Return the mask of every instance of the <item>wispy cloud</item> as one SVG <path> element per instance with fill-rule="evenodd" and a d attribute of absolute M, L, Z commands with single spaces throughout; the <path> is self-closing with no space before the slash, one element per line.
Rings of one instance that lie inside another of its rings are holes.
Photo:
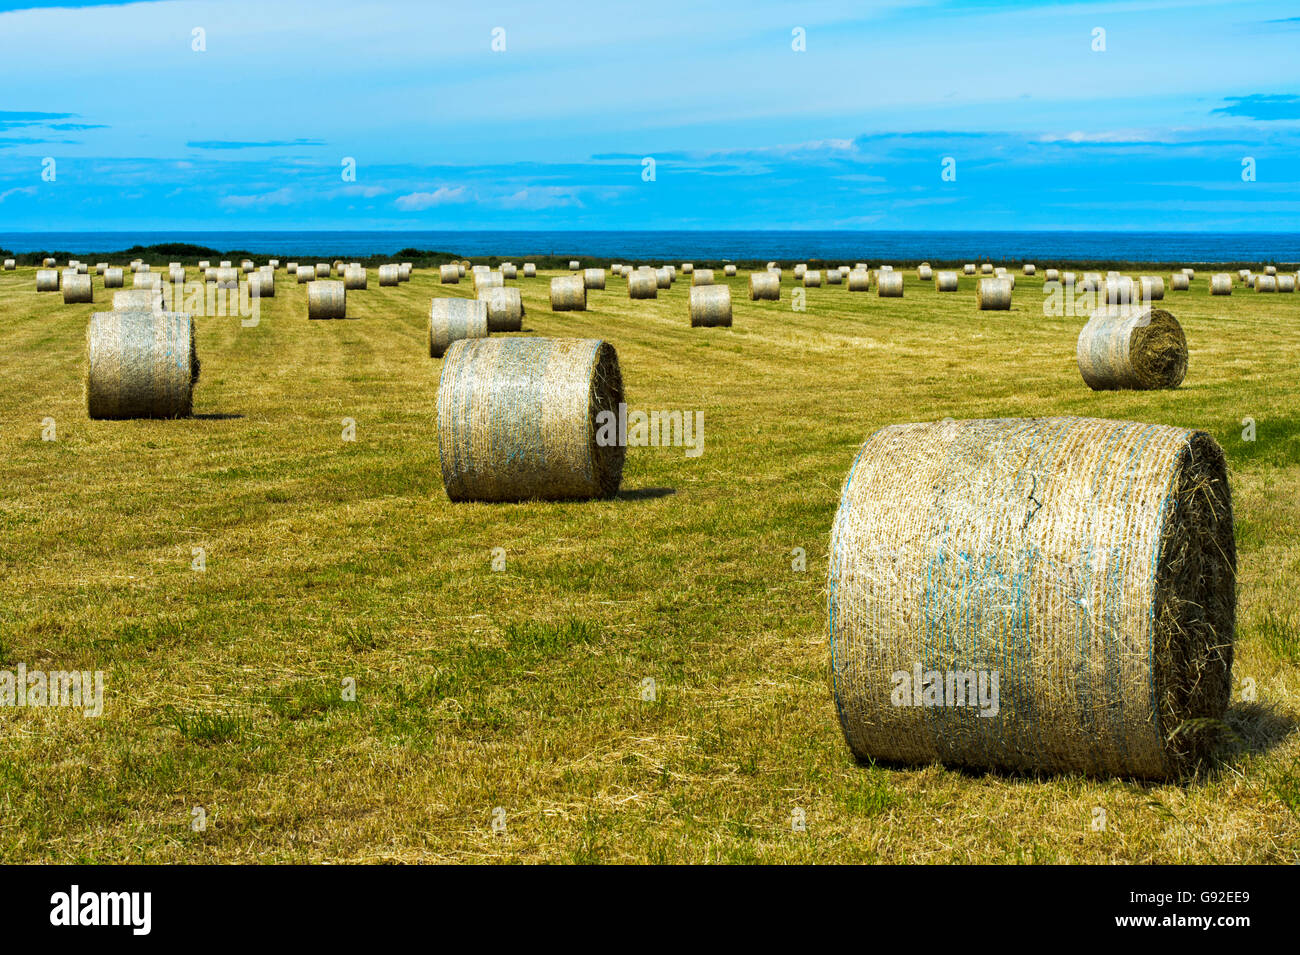
<path fill-rule="evenodd" d="M 295 201 L 294 192 L 288 187 L 282 187 L 272 191 L 258 194 L 244 195 L 232 195 L 223 197 L 221 201 L 223 205 L 233 208 L 244 209 L 259 207 L 289 205 Z"/>
<path fill-rule="evenodd" d="M 1214 109 L 1211 113 L 1245 117 L 1256 120 L 1271 121 L 1300 119 L 1300 96 L 1289 94 L 1253 94 L 1242 97 L 1225 97 L 1228 105 Z"/>
<path fill-rule="evenodd" d="M 464 187 L 447 187 L 443 186 L 431 192 L 414 192 L 398 197 L 393 204 L 402 211 L 420 211 L 448 203 L 464 202 L 468 198 Z"/>
<path fill-rule="evenodd" d="M 293 140 L 242 141 L 216 140 L 190 141 L 185 144 L 190 148 L 209 150 L 235 150 L 265 148 L 279 148 L 305 146 L 321 146 L 325 145 L 324 141 L 311 139 L 295 139 Z"/>

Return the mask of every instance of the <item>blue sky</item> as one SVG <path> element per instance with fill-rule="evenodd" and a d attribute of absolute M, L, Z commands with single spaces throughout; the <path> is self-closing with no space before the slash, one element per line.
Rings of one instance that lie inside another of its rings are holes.
<path fill-rule="evenodd" d="M 1300 6 L 1280 3 L 1032 2 L 735 3 L 560 3 L 274 2 L 168 0 L 135 4 L 0 4 L 0 231 L 271 229 L 1078 229 L 1300 231 Z M 356 182 L 342 178 L 346 156 L 356 159 Z M 643 181 L 643 158 L 655 159 L 655 181 Z M 1254 159 L 1255 182 L 1241 178 L 1245 158 Z M 955 161 L 955 182 L 941 177 L 947 157 Z M 504 51 L 491 49 L 496 29 L 504 29 Z M 1105 51 L 1094 50 L 1097 29 L 1105 30 Z M 807 49 L 792 49 L 797 28 Z M 54 182 L 41 177 L 53 158 Z"/>

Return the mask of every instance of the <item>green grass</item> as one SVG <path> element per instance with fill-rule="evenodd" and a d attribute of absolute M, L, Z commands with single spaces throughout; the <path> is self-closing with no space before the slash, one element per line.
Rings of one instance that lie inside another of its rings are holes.
<path fill-rule="evenodd" d="M 948 296 L 909 275 L 901 301 L 829 286 L 808 291 L 806 312 L 791 311 L 789 271 L 780 303 L 749 303 L 743 275 L 733 280 L 734 328 L 689 329 L 685 281 L 652 302 L 631 302 L 615 277 L 584 313 L 550 313 L 547 276 L 516 282 L 526 301 L 525 334 L 604 337 L 617 347 L 631 407 L 704 411 L 705 454 L 689 459 L 680 448 L 631 448 L 620 498 L 593 503 L 450 504 L 442 491 L 434 421 L 438 362 L 427 358 L 426 317 L 431 296 L 472 294 L 421 271 L 410 284 L 349 294 L 349 321 L 308 323 L 304 289 L 282 276 L 257 328 L 230 317 L 197 319 L 202 372 L 192 420 L 92 422 L 84 414 L 84 329 L 92 309 L 34 293 L 34 269 L 0 272 L 0 666 L 105 671 L 104 717 L 53 709 L 0 709 L 0 857 L 8 861 L 288 862 L 397 860 L 603 862 L 1298 862 L 1296 621 L 1300 611 L 1300 410 L 1293 367 L 1300 348 L 1300 296 L 1243 293 L 1211 299 L 1205 274 L 1164 302 L 1185 326 L 1191 350 L 1187 382 L 1175 392 L 1094 394 L 1081 384 L 1073 353 L 1081 318 L 1044 318 L 1040 278 L 1019 278 L 1012 312 L 978 313 L 972 276 Z M 1234 681 L 1254 680 L 1258 702 L 1235 704 L 1226 721 L 1235 742 L 1219 768 L 1183 785 L 856 765 L 847 753 L 828 691 L 825 622 L 826 547 L 842 481 L 857 448 L 873 429 L 901 420 L 1075 413 L 1205 428 L 1230 457 L 1240 556 L 1239 625 Z M 206 831 L 189 829 L 195 805 L 207 810 Z M 807 551 L 807 572 L 790 569 L 794 546 Z M 205 548 L 206 572 L 191 571 L 192 547 Z M 341 441 L 342 418 L 356 419 L 356 442 Z M 43 418 L 55 418 L 58 441 L 41 441 Z M 1256 419 L 1256 442 L 1242 441 L 1244 417 Z M 493 808 L 505 809 L 506 832 L 492 832 Z M 1094 807 L 1106 809 L 1107 829 L 1091 830 Z M 492 570 L 494 547 L 506 550 L 505 570 Z M 805 811 L 806 832 L 791 827 L 794 808 Z"/>

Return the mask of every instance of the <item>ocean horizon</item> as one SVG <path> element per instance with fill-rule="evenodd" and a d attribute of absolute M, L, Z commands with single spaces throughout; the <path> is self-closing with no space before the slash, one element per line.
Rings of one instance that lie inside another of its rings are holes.
<path fill-rule="evenodd" d="M 288 253 L 364 256 L 392 254 L 408 248 L 470 256 L 579 255 L 652 259 L 684 257 L 710 260 L 815 259 L 891 260 L 952 259 L 1162 262 L 1300 262 L 1300 233 L 1265 232 L 983 231 L 832 231 L 828 230 L 744 231 L 592 231 L 586 230 L 510 231 L 141 231 L 91 232 L 0 232 L 0 247 L 17 254 L 64 251 L 73 253 L 114 252 L 137 246 L 178 243 L 267 254 Z"/>

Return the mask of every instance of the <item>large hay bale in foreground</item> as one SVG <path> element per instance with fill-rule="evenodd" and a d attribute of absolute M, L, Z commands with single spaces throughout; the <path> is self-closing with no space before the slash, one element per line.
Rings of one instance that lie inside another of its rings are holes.
<path fill-rule="evenodd" d="M 732 326 L 732 310 L 730 288 L 725 285 L 691 286 L 689 306 L 690 321 L 691 327 Z"/>
<path fill-rule="evenodd" d="M 614 347 L 601 340 L 527 338 L 459 340 L 448 349 L 441 372 L 437 397 L 439 449 L 445 490 L 451 501 L 569 500 L 613 497 L 620 485 L 625 449 L 618 433 L 619 404 L 624 400 L 622 380 Z"/>
<path fill-rule="evenodd" d="M 904 291 L 904 280 L 902 272 L 886 271 L 877 272 L 876 283 L 878 297 L 903 297 Z"/>
<path fill-rule="evenodd" d="M 954 271 L 941 271 L 937 273 L 935 281 L 937 291 L 942 292 L 958 292 L 959 282 L 958 274 Z"/>
<path fill-rule="evenodd" d="M 61 273 L 56 269 L 39 269 L 36 273 L 36 292 L 56 292 L 60 290 L 61 282 Z"/>
<path fill-rule="evenodd" d="M 487 325 L 489 332 L 520 331 L 525 311 L 520 290 L 516 287 L 493 287 L 481 290 L 478 294 L 478 299 L 486 304 L 487 310 Z"/>
<path fill-rule="evenodd" d="M 439 358 L 443 356 L 452 343 L 459 340 L 473 338 L 486 338 L 489 334 L 489 307 L 486 301 L 479 299 L 445 298 L 434 298 L 431 303 L 429 325 L 429 357 Z M 497 292 L 506 290 L 490 289 L 485 291 Z"/>
<path fill-rule="evenodd" d="M 779 300 L 781 284 L 779 275 L 771 271 L 750 273 L 748 281 L 749 298 L 756 301 L 761 300 Z"/>
<path fill-rule="evenodd" d="M 1220 273 L 1212 275 L 1210 286 L 1211 295 L 1231 295 L 1233 283 L 1231 275 L 1227 273 Z"/>
<path fill-rule="evenodd" d="M 189 416 L 192 410 L 192 389 L 199 376 L 199 363 L 195 347 L 193 319 L 187 314 L 154 310 L 135 309 L 127 311 L 100 312 L 92 314 L 87 333 L 88 359 L 86 389 L 88 414 L 91 419 L 170 418 Z"/>
<path fill-rule="evenodd" d="M 346 290 L 343 282 L 338 280 L 326 280 L 318 279 L 310 284 L 307 292 L 308 318 L 314 320 L 343 319 L 346 315 Z"/>
<path fill-rule="evenodd" d="M 581 310 L 586 310 L 586 289 L 583 274 L 551 278 L 550 299 L 552 311 Z"/>
<path fill-rule="evenodd" d="M 457 264 L 452 263 L 439 266 L 439 278 L 441 284 L 459 284 L 460 270 Z"/>
<path fill-rule="evenodd" d="M 660 285 L 659 277 L 662 271 L 637 270 L 630 272 L 627 277 L 628 293 L 630 299 L 655 299 Z M 665 281 L 668 275 L 663 273 Z"/>
<path fill-rule="evenodd" d="M 833 692 L 845 740 L 857 758 L 911 764 L 941 762 L 968 767 L 1163 778 L 1191 770 L 1212 743 L 1204 725 L 1222 718 L 1229 700 L 1235 611 L 1235 555 L 1232 508 L 1223 452 L 1208 434 L 1179 428 L 1083 418 L 1038 418 L 909 424 L 883 428 L 866 440 L 845 480 L 831 538 L 828 600 Z"/>
<path fill-rule="evenodd" d="M 64 304 L 71 304 L 90 303 L 94 301 L 92 278 L 87 274 L 75 273 L 64 278 L 62 284 Z"/>
<path fill-rule="evenodd" d="M 1012 302 L 1012 291 L 1010 282 L 1003 277 L 979 278 L 977 285 L 977 301 L 979 310 L 1010 310 Z"/>
<path fill-rule="evenodd" d="M 1104 306 L 1094 311 L 1079 335 L 1076 349 L 1078 366 L 1085 381 L 1092 390 L 1176 388 L 1182 381 L 1187 370 L 1188 354 L 1184 333 L 1175 317 L 1162 309 L 1134 306 Z"/>

